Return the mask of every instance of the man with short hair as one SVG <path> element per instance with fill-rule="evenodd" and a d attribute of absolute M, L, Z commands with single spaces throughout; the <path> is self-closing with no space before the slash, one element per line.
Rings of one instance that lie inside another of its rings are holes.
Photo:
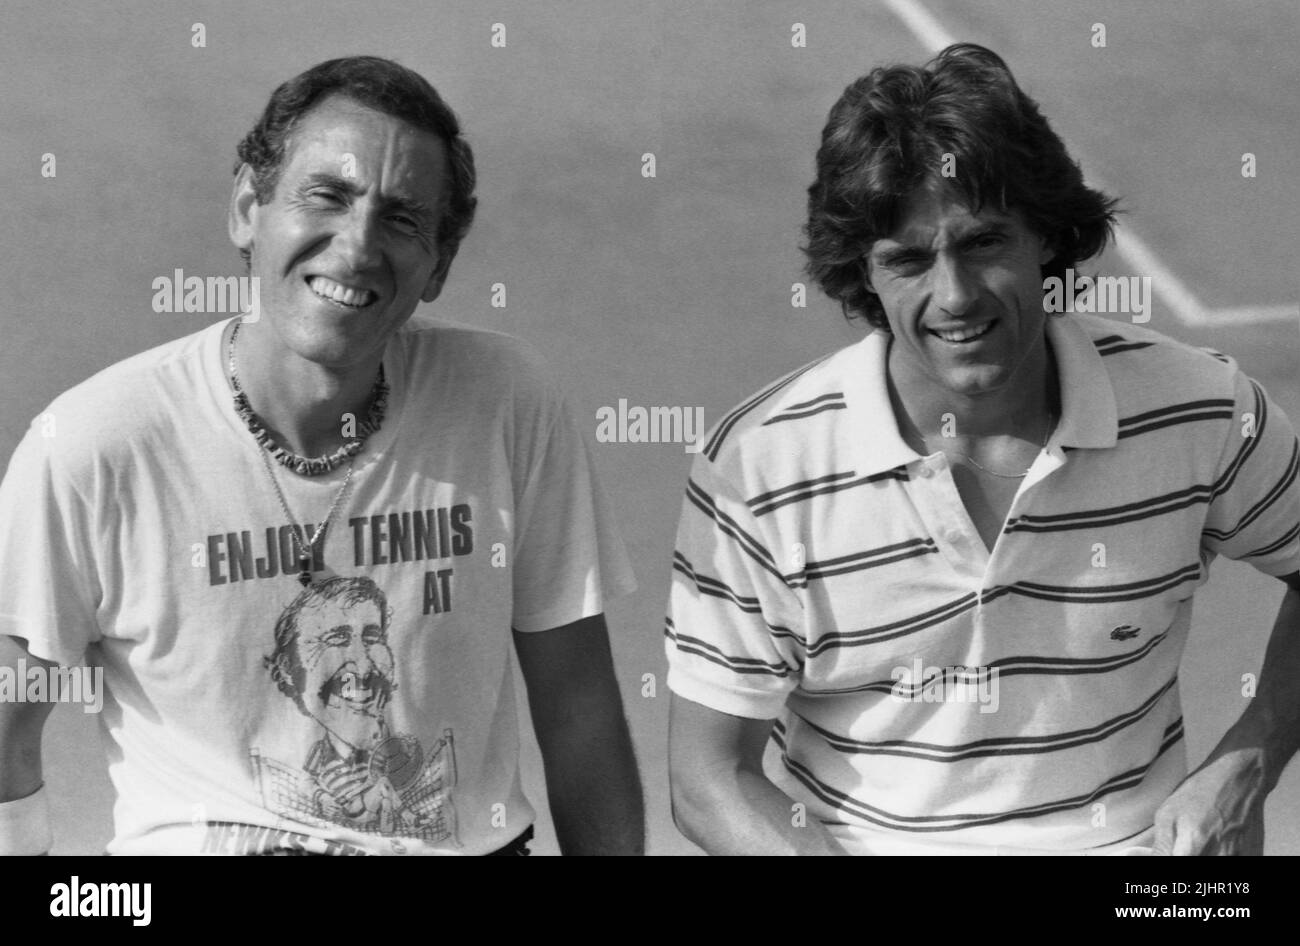
<path fill-rule="evenodd" d="M 103 664 L 110 696 L 103 715 L 117 800 L 111 853 L 526 853 L 535 813 L 520 788 L 513 662 L 525 678 L 560 847 L 566 853 L 641 853 L 643 845 L 642 797 L 603 618 L 606 601 L 634 585 L 578 428 L 533 354 L 509 336 L 411 318 L 418 303 L 436 300 L 475 209 L 473 156 L 450 109 L 422 76 L 383 58 L 355 57 L 322 63 L 280 86 L 240 148 L 228 228 L 261 292 L 257 310 L 112 366 L 54 401 L 57 437 L 42 437 L 34 426 L 17 450 L 0 491 L 0 570 L 7 592 L 0 619 L 0 659 Z M 38 748 L 48 705 L 0 704 L 0 852 L 39 853 L 51 844 Z"/>
<path fill-rule="evenodd" d="M 1262 853 L 1263 805 L 1300 737 L 1300 493 L 1296 436 L 1284 415 L 1231 360 L 1098 315 L 1045 313 L 1046 282 L 1102 250 L 1115 202 L 1087 186 L 1065 147 L 995 53 L 964 43 L 948 48 L 926 67 L 881 67 L 850 85 L 829 114 L 809 195 L 808 270 L 825 292 L 874 329 L 864 340 L 788 375 L 744 402 L 715 426 L 693 468 L 680 521 L 666 634 L 672 697 L 670 761 L 675 822 L 709 853 Z M 1248 562 L 1287 583 L 1256 696 L 1203 765 L 1188 778 L 1177 676 L 1194 595 L 1218 554 Z"/>

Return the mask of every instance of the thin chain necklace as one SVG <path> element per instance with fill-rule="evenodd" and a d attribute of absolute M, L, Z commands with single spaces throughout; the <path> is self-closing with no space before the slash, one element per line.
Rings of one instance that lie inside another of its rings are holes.
<path fill-rule="evenodd" d="M 300 526 L 290 510 L 283 492 L 275 476 L 262 440 L 258 436 L 259 446 L 258 453 L 286 518 L 290 524 L 290 533 L 293 545 L 298 555 L 299 572 L 298 581 L 305 587 L 311 584 L 313 579 L 313 551 L 326 532 L 351 483 L 355 467 L 356 457 L 364 443 L 364 437 L 355 443 L 356 450 L 350 451 L 347 474 L 326 515 L 304 546 L 300 533 L 305 537 L 306 529 Z M 231 382 L 236 392 L 236 406 L 238 410 L 241 401 L 251 415 L 246 396 L 239 387 L 235 374 L 234 348 L 239 326 L 237 322 L 232 333 L 229 344 L 229 362 Z M 379 384 L 383 385 L 382 366 Z M 250 426 L 250 430 L 257 436 L 257 430 Z"/>
<path fill-rule="evenodd" d="M 1027 476 L 1030 468 L 1026 468 L 1024 472 L 1013 474 L 992 470 L 980 464 L 970 455 L 955 451 L 961 457 L 979 470 L 991 475 L 1002 478 L 1017 479 Z M 1054 427 L 1054 414 L 1049 412 L 1047 425 L 1039 449 L 1040 453 L 1045 446 Z M 923 436 L 923 442 L 927 439 Z"/>
<path fill-rule="evenodd" d="M 328 512 L 305 546 L 299 536 L 300 531 L 305 535 L 305 527 L 300 527 L 296 519 L 291 512 L 265 451 L 259 450 L 263 465 L 271 481 L 284 514 L 291 524 L 290 532 L 294 546 L 298 553 L 299 572 L 297 579 L 304 587 L 311 584 L 313 579 L 312 566 L 312 551 L 325 533 L 351 482 L 355 465 L 355 456 L 349 463 L 346 476 Z"/>

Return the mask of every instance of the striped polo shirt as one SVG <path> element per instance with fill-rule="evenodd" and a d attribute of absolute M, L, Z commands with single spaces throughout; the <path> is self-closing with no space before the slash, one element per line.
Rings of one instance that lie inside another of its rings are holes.
<path fill-rule="evenodd" d="M 730 715 L 776 721 L 764 757 L 764 771 L 792 800 L 792 818 L 819 819 L 850 851 L 862 853 L 1112 852 L 1145 838 L 1156 810 L 1187 772 L 1178 675 L 1195 593 L 1219 553 L 1278 577 L 1300 570 L 1300 447 L 1286 417 L 1232 360 L 1135 326 L 1082 313 L 1049 318 L 1046 330 L 1061 384 L 1062 420 L 1025 476 L 991 554 L 962 505 L 945 455 L 918 456 L 900 437 L 886 388 L 888 334 L 879 332 L 783 378 L 744 402 L 714 426 L 692 468 L 679 525 L 666 630 L 670 688 L 680 696 Z"/>

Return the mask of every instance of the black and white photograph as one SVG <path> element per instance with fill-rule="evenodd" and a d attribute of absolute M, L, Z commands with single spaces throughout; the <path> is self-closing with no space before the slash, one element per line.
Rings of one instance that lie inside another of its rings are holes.
<path fill-rule="evenodd" d="M 1290 0 L 755 0 L 562 0 L 53 4 L 17 0 L 0 27 L 0 153 L 13 201 L 0 226 L 7 305 L 0 314 L 0 855 L 496 855 L 1231 856 L 1300 854 L 1300 300 L 1295 251 L 1300 242 L 1300 9 Z M 1147 870 L 1099 906 L 1248 914 L 1244 890 L 1146 890 Z M 116 899 L 68 874 L 50 895 L 49 916 L 148 916 L 139 890 Z"/>

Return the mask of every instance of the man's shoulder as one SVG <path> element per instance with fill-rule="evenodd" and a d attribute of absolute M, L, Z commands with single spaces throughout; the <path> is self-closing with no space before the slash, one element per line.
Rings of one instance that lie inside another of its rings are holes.
<path fill-rule="evenodd" d="M 200 355 L 205 337 L 220 327 L 210 326 L 195 333 L 166 342 L 113 363 L 65 391 L 53 400 L 41 416 L 52 421 L 58 442 L 85 446 L 101 442 L 124 442 L 140 436 L 172 416 L 183 401 L 199 395 L 198 387 L 202 382 Z"/>
<path fill-rule="evenodd" d="M 779 377 L 743 400 L 720 418 L 706 434 L 701 452 L 710 460 L 719 465 L 762 463 L 775 454 L 789 455 L 800 450 L 807 443 L 827 440 L 828 426 L 843 418 L 848 402 L 847 386 L 859 386 L 862 379 L 851 376 L 872 368 L 871 359 L 862 357 L 866 341 L 862 341 L 831 352 Z"/>
<path fill-rule="evenodd" d="M 458 357 L 470 356 L 492 361 L 509 362 L 536 358 L 531 345 L 519 337 L 500 331 L 424 316 L 413 316 L 400 330 L 403 339 L 417 357 L 451 356 Z"/>
<path fill-rule="evenodd" d="M 1083 331 L 1102 360 L 1118 395 L 1143 392 L 1158 399 L 1173 397 L 1231 397 L 1239 370 L 1234 359 L 1212 348 L 1189 344 L 1149 328 L 1096 315 L 1076 313 L 1060 317 L 1071 319 Z"/>
<path fill-rule="evenodd" d="M 156 346 L 113 363 L 59 394 L 31 422 L 29 429 L 10 460 L 9 474 L 18 477 L 39 477 L 53 473 L 60 480 L 82 485 L 103 482 L 103 472 L 127 475 L 136 468 L 134 459 L 144 454 L 165 454 L 173 449 L 189 403 L 203 395 L 197 388 L 202 378 L 200 356 L 205 332 L 221 331 L 218 325 Z"/>
<path fill-rule="evenodd" d="M 548 387 L 550 374 L 542 358 L 527 341 L 506 333 L 417 315 L 400 329 L 402 342 L 408 352 L 410 365 L 419 373 L 434 364 L 456 376 L 458 387 L 468 387 L 500 393 L 507 390 Z"/>

